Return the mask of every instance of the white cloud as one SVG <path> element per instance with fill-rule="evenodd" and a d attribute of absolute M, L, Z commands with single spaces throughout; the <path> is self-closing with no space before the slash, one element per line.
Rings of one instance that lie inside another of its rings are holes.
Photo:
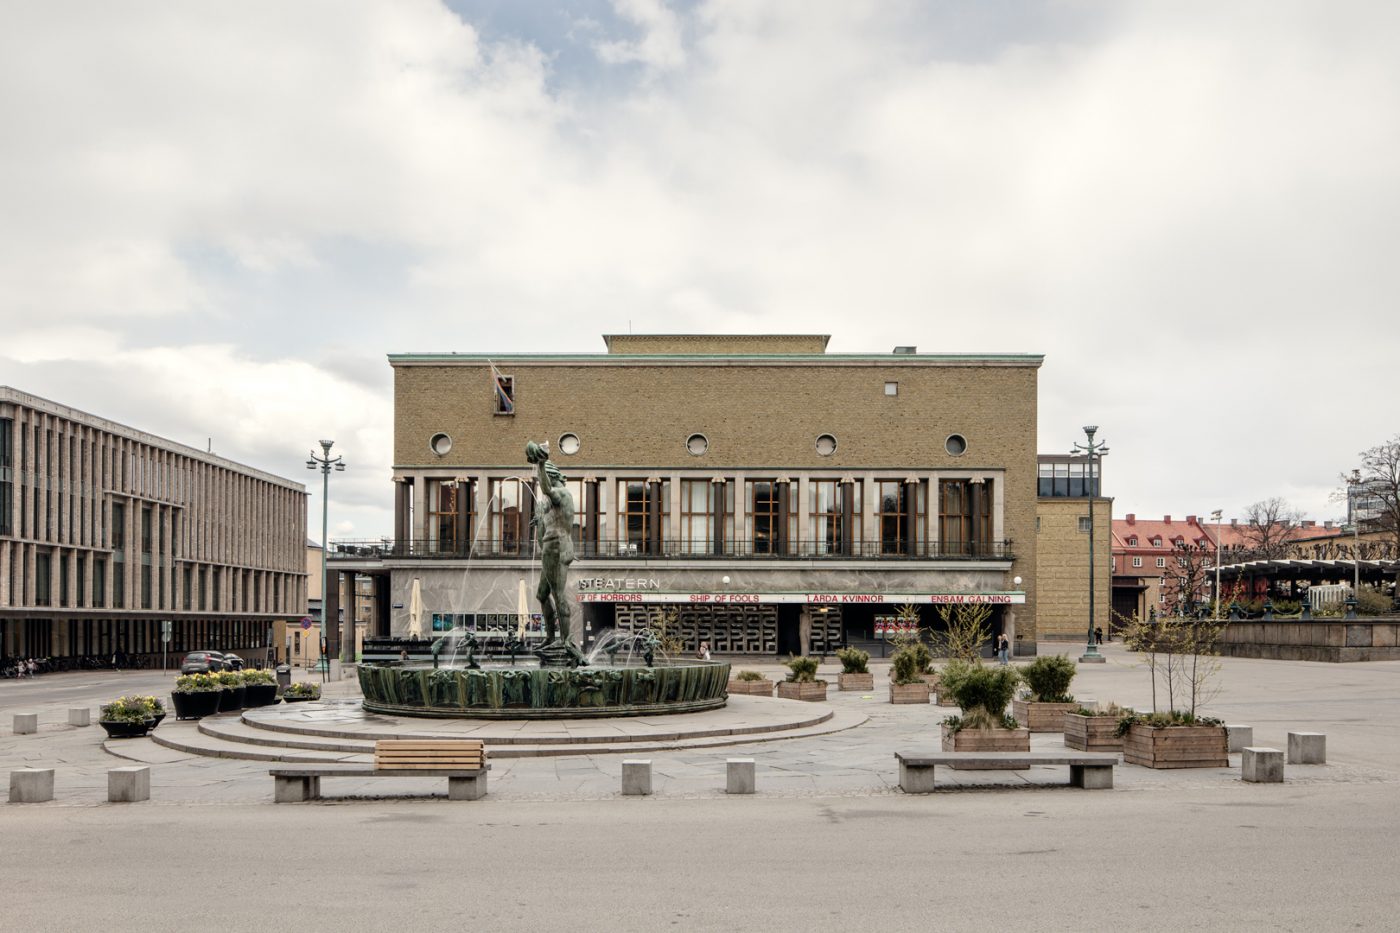
<path fill-rule="evenodd" d="M 625 330 L 829 331 L 833 350 L 1021 350 L 1047 353 L 1041 380 L 1041 448 L 1058 452 L 1095 420 L 1114 445 L 1107 477 L 1122 511 L 1190 513 L 1285 493 L 1319 517 L 1333 513 L 1324 492 L 1359 450 L 1395 432 L 1359 399 L 1393 396 L 1394 221 L 1400 196 L 1392 155 L 1400 146 L 1400 65 L 1390 48 L 1399 8 L 1383 4 L 1122 4 L 1098 13 L 1026 4 L 1044 30 L 979 21 L 916 4 L 713 1 L 682 12 L 655 1 L 615 4 L 638 38 L 588 37 L 589 52 L 644 68 L 608 70 L 615 83 L 588 86 L 527 35 L 489 40 L 434 1 L 358 4 L 80 6 L 35 3 L 10 10 L 0 40 L 0 106 L 11 118 L 0 144 L 0 322 L 18 386 L 35 379 L 58 396 L 159 432 L 159 424 L 298 468 L 306 442 L 333 429 L 369 472 L 340 475 L 360 531 L 388 530 L 388 373 L 383 353 L 408 350 L 600 350 L 599 332 Z M 133 367 L 153 384 L 199 386 L 175 396 L 128 385 L 117 365 Z"/>

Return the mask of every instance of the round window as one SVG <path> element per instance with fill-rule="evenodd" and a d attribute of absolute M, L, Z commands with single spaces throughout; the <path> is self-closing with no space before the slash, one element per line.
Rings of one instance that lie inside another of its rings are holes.
<path fill-rule="evenodd" d="M 575 434 L 571 433 L 567 433 L 560 436 L 559 441 L 559 448 L 562 453 L 566 455 L 573 455 L 578 453 L 581 448 L 581 443 L 579 437 Z"/>
<path fill-rule="evenodd" d="M 821 456 L 829 456 L 833 454 L 837 447 L 837 442 L 835 437 L 830 434 L 822 434 L 816 440 L 816 452 Z"/>
<path fill-rule="evenodd" d="M 959 434 L 952 434 L 945 440 L 945 449 L 950 455 L 959 456 L 963 454 L 967 448 L 967 444 L 965 438 Z"/>
<path fill-rule="evenodd" d="M 686 440 L 686 447 L 689 453 L 693 455 L 698 456 L 705 454 L 708 449 L 708 439 L 702 434 L 693 434 Z"/>
<path fill-rule="evenodd" d="M 452 448 L 452 440 L 449 435 L 442 433 L 435 433 L 430 440 L 430 449 L 438 456 L 444 456 L 448 454 Z"/>

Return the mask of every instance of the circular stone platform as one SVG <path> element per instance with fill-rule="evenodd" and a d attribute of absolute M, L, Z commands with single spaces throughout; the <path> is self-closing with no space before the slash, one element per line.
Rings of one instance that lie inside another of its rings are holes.
<path fill-rule="evenodd" d="M 489 756 L 500 758 L 618 753 L 728 745 L 820 735 L 852 728 L 866 722 L 866 714 L 821 703 L 732 695 L 724 709 L 600 720 L 531 720 L 431 719 L 366 712 L 358 698 L 285 704 L 208 717 L 197 722 L 167 722 L 151 736 L 155 743 L 179 751 L 220 757 L 270 761 L 371 761 L 375 741 L 382 739 L 474 738 L 485 741 Z"/>

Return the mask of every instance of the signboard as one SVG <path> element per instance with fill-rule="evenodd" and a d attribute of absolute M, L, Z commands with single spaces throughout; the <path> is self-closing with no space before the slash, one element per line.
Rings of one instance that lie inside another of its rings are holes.
<path fill-rule="evenodd" d="M 167 644 L 171 641 L 172 623 L 169 619 L 161 622 L 161 642 Z"/>
<path fill-rule="evenodd" d="M 301 627 L 304 632 L 312 628 L 312 620 L 308 617 L 306 617 L 301 620 Z"/>
<path fill-rule="evenodd" d="M 1020 592 L 969 593 L 881 594 L 835 593 L 671 593 L 647 592 L 584 591 L 575 595 L 579 603 L 643 603 L 738 604 L 795 604 L 828 605 L 864 604 L 879 605 L 924 604 L 983 604 L 1000 605 L 1025 604 L 1025 594 Z"/>

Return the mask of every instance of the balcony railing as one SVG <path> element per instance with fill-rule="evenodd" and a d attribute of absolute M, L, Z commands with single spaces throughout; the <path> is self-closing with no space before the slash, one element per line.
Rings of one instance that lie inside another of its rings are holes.
<path fill-rule="evenodd" d="M 824 540 L 805 540 L 788 542 L 746 541 L 702 544 L 678 540 L 651 541 L 575 542 L 576 558 L 609 560 L 667 559 L 672 560 L 877 560 L 881 561 L 940 560 L 968 561 L 1013 560 L 1011 541 L 989 542 L 942 542 L 917 544 L 889 541 L 855 541 L 845 549 Z M 378 558 L 462 560 L 469 559 L 531 559 L 530 543 L 507 539 L 478 539 L 471 547 L 426 540 L 389 541 L 377 540 L 332 542 L 331 557 L 341 559 Z"/>

